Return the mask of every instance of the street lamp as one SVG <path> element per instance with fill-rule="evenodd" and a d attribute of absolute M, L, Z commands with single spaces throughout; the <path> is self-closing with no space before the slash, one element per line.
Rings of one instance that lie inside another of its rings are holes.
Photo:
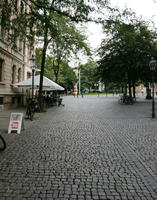
<path fill-rule="evenodd" d="M 32 100 L 34 97 L 34 78 L 36 66 L 35 63 L 36 60 L 35 55 L 32 54 L 31 59 L 30 57 L 32 71 Z"/>
<path fill-rule="evenodd" d="M 150 70 L 152 73 L 152 118 L 155 118 L 155 108 L 154 93 L 154 74 L 157 62 L 156 61 L 154 58 L 151 58 L 151 61 L 149 63 Z"/>
<path fill-rule="evenodd" d="M 79 81 L 78 79 L 79 83 L 79 94 L 80 96 L 81 87 L 81 83 L 80 70 L 81 72 L 80 66 L 80 62 L 78 65 L 78 77 Z"/>

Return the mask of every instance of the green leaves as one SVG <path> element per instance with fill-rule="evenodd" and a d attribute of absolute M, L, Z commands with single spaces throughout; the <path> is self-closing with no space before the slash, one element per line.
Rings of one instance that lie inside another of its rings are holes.
<path fill-rule="evenodd" d="M 97 74 L 97 64 L 93 61 L 89 61 L 89 62 L 85 64 L 80 66 L 81 80 L 81 89 L 83 90 L 87 88 L 90 89 L 90 88 L 94 88 L 94 84 L 97 83 L 98 83 L 99 78 Z"/>
<path fill-rule="evenodd" d="M 47 55 L 46 57 L 45 66 L 44 75 L 50 79 L 56 82 L 55 73 L 57 69 L 58 66 L 59 68 L 59 76 L 57 78 L 58 83 L 68 90 L 74 89 L 73 88 L 74 83 L 76 83 L 77 79 L 75 74 L 73 70 L 66 62 L 62 61 L 59 61 L 62 63 L 58 63 L 53 57 Z M 39 69 L 41 65 L 42 55 L 42 50 L 40 49 L 36 49 L 37 65 Z"/>
<path fill-rule="evenodd" d="M 113 17 L 104 24 L 104 32 L 107 33 L 107 38 L 103 41 L 101 46 L 99 50 L 99 54 L 101 58 L 99 62 L 99 72 L 102 76 L 104 80 L 112 81 L 115 82 L 119 82 L 128 81 L 133 83 L 139 80 L 145 80 L 149 81 L 150 72 L 148 67 L 150 58 L 153 55 L 155 58 L 157 54 L 157 44 L 154 35 L 156 35 L 155 31 L 149 30 L 147 23 L 141 20 L 136 19 L 134 15 L 133 18 L 128 12 L 124 12 L 123 16 L 118 17 L 114 19 Z M 125 74 L 127 74 L 127 81 L 125 75 Z"/>

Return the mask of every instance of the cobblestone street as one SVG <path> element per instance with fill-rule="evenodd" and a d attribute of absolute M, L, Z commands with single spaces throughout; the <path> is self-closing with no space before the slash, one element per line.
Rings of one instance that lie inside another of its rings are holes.
<path fill-rule="evenodd" d="M 70 96 L 64 97 L 64 106 L 59 107 L 55 106 L 50 109 L 28 125 L 25 131 L 20 134 L 7 134 L 5 130 L 1 131 L 7 143 L 7 147 L 5 151 L 0 153 L 0 200 L 53 200 L 51 199 L 65 200 L 157 200 L 157 119 L 151 119 L 151 101 L 147 101 L 143 99 L 137 99 L 137 103 L 133 105 L 122 105 L 118 104 L 118 96 L 96 96 L 75 97 Z"/>

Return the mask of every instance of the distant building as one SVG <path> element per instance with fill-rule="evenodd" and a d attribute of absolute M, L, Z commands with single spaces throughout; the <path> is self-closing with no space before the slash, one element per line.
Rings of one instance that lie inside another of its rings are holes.
<path fill-rule="evenodd" d="M 105 87 L 104 83 L 103 83 L 101 78 L 99 78 L 98 85 L 98 91 L 100 92 L 104 91 Z"/>

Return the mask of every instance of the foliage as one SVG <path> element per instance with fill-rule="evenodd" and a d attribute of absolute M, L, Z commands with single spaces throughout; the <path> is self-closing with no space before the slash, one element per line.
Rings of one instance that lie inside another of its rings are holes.
<path fill-rule="evenodd" d="M 58 83 L 63 86 L 66 90 L 70 90 L 73 89 L 74 83 L 76 83 L 77 79 L 75 74 L 72 68 L 68 66 L 68 65 L 67 63 L 63 63 L 63 67 L 62 67 L 60 72 L 60 76 L 58 80 Z"/>
<path fill-rule="evenodd" d="M 118 86 L 120 85 L 112 82 L 111 82 L 107 84 L 105 88 L 106 90 L 110 90 L 119 89 L 120 87 Z"/>
<path fill-rule="evenodd" d="M 92 3 L 90 1 L 74 0 L 67 0 L 69 1 L 61 0 L 43 0 L 45 1 L 39 0 L 22 0 L 20 1 L 26 5 L 25 12 L 22 8 L 18 9 L 16 0 L 8 1 L 7 2 L 8 5 L 5 4 L 6 0 L 2 0 L 0 6 L 2 11 L 0 15 L 1 21 L 1 25 L 3 25 L 5 29 L 7 24 L 11 31 L 8 31 L 10 40 L 14 44 L 16 44 L 16 38 L 20 37 L 23 39 L 27 38 L 32 47 L 34 41 L 35 35 L 41 38 L 43 43 L 42 44 L 42 56 L 41 65 L 40 80 L 39 95 L 39 99 L 41 99 L 42 93 L 43 79 L 44 71 L 45 67 L 46 53 L 48 46 L 52 40 L 57 41 L 59 37 L 63 37 L 63 33 L 65 33 L 65 26 L 67 29 L 74 23 L 91 21 L 96 21 L 95 16 L 100 13 L 100 7 L 101 9 L 106 6 L 107 0 L 93 0 Z M 13 18 L 8 17 L 8 13 L 12 13 Z M 7 21 L 7 23 L 3 23 L 3 21 Z M 2 20 L 3 15 L 5 20 Z M 69 32 L 68 35 L 72 35 Z M 74 42 L 72 40 L 72 45 Z"/>
<path fill-rule="evenodd" d="M 107 35 L 107 39 L 104 39 L 99 50 L 99 54 L 101 58 L 98 63 L 99 63 L 99 72 L 102 77 L 104 81 L 120 83 L 126 82 L 130 84 L 134 84 L 138 80 L 146 81 L 150 81 L 151 74 L 149 68 L 149 62 L 151 57 L 157 58 L 157 51 L 156 32 L 152 30 L 149 30 L 147 23 L 143 21 L 138 19 L 134 16 L 128 11 L 125 11 L 122 16 L 120 16 L 115 19 L 109 19 L 104 26 L 104 31 Z"/>
<path fill-rule="evenodd" d="M 83 49 L 85 54 L 90 55 L 90 50 L 85 42 L 86 41 L 86 37 L 78 31 L 74 25 L 74 24 L 68 22 L 69 24 L 69 26 L 68 27 L 65 21 L 68 21 L 63 18 L 62 19 L 63 28 L 64 29 L 60 30 L 60 34 L 56 36 L 56 38 L 52 40 L 48 48 L 50 52 L 50 55 L 54 58 L 54 62 L 52 62 L 54 70 L 56 83 L 57 81 L 58 83 L 58 75 L 63 61 L 68 62 L 70 62 L 71 57 L 74 55 L 76 56 L 79 50 Z"/>
<path fill-rule="evenodd" d="M 43 33 L 44 36 L 45 27 L 49 27 L 47 28 L 50 29 L 54 36 L 59 34 L 59 29 L 61 22 L 63 25 L 65 21 L 63 19 L 78 23 L 81 22 L 94 21 L 98 21 L 95 14 L 101 12 L 99 7 L 103 8 L 107 6 L 108 0 L 93 0 L 91 4 L 89 1 L 67 0 L 69 1 L 61 0 L 43 0 L 45 1 L 37 0 L 21 0 L 20 8 L 17 0 L 10 0 L 12 1 L 4 0 L 0 0 L 0 24 L 2 27 L 4 32 L 8 34 L 7 40 L 10 40 L 12 44 L 16 45 L 16 40 L 19 36 L 23 39 L 28 38 L 29 42 L 34 40 L 34 37 L 37 32 Z"/>
<path fill-rule="evenodd" d="M 80 74 L 81 80 L 81 88 L 82 90 L 87 89 L 93 88 L 95 87 L 94 85 L 98 83 L 99 79 L 99 77 L 97 75 L 97 64 L 93 61 L 89 61 L 89 62 L 83 65 L 80 65 L 80 72 L 81 76 Z"/>
<path fill-rule="evenodd" d="M 74 82 L 75 84 L 77 80 L 77 79 L 75 74 L 73 70 L 67 63 L 62 61 L 62 63 L 58 78 L 58 83 L 63 86 L 66 90 L 69 90 L 73 89 Z M 55 72 L 54 74 L 55 69 L 54 65 L 51 63 L 55 63 L 55 59 L 48 55 L 46 56 L 45 67 L 44 76 L 45 76 L 54 81 L 56 81 L 55 78 Z M 38 48 L 37 50 L 36 48 L 37 65 L 37 66 L 39 69 L 41 65 L 42 49 Z"/>

